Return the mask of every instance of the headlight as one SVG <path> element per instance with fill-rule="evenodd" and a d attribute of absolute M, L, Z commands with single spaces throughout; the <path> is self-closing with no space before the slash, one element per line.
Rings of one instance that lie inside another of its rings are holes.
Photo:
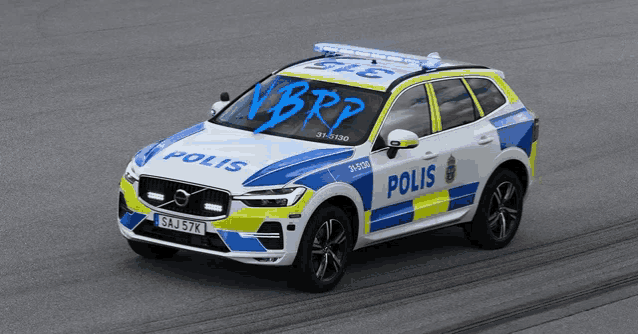
<path fill-rule="evenodd" d="M 250 192 L 240 196 L 234 196 L 233 199 L 240 200 L 249 207 L 282 207 L 294 205 L 302 196 L 305 193 L 306 189 L 302 187 L 298 187 L 296 188 L 289 188 L 265 190 Z"/>
<path fill-rule="evenodd" d="M 125 172 L 124 175 L 125 180 L 130 183 L 133 184 L 139 180 L 137 172 L 134 169 L 134 164 L 132 161 L 127 167 Z"/>

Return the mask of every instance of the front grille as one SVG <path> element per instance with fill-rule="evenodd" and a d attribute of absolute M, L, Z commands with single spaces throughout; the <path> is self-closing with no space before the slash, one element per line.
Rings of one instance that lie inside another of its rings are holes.
<path fill-rule="evenodd" d="M 160 240 L 204 249 L 222 252 L 229 252 L 229 250 L 217 233 L 207 233 L 204 235 L 196 235 L 165 229 L 155 226 L 153 221 L 149 220 L 144 220 L 135 228 L 134 233 L 138 235 Z"/>
<path fill-rule="evenodd" d="M 283 249 L 283 232 L 281 224 L 278 222 L 264 222 L 258 230 L 258 233 L 278 233 L 280 238 L 258 238 L 259 240 L 266 249 L 273 250 L 278 250 Z"/>
<path fill-rule="evenodd" d="M 141 176 L 139 186 L 139 192 L 140 198 L 151 205 L 162 209 L 185 214 L 203 217 L 211 217 L 224 216 L 228 214 L 230 197 L 228 193 L 221 191 L 212 189 L 197 185 L 189 184 L 170 180 Z M 191 194 L 186 205 L 182 207 L 176 204 L 174 200 L 175 193 L 180 189 Z M 148 197 L 149 192 L 164 195 L 164 200 L 153 199 Z M 219 207 L 222 209 L 218 211 L 209 210 L 205 209 L 205 204 L 212 204 L 213 207 Z"/>

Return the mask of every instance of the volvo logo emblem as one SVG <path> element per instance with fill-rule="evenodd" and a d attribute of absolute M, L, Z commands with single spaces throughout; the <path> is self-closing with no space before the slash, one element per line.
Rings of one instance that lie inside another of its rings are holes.
<path fill-rule="evenodd" d="M 174 196 L 174 200 L 177 205 L 181 207 L 187 206 L 189 198 L 191 194 L 181 189 L 180 189 L 175 192 Z"/>

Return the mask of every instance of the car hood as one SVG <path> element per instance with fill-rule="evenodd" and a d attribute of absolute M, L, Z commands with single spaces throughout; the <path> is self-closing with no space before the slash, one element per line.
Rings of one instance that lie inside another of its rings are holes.
<path fill-rule="evenodd" d="M 353 149 L 349 147 L 319 143 L 263 134 L 255 134 L 251 132 L 222 126 L 208 122 L 203 122 L 163 140 L 157 146 L 150 146 L 139 152 L 135 159 L 139 166 L 138 171 L 141 176 L 147 175 L 205 185 L 230 191 L 233 194 L 240 194 L 253 189 L 262 189 L 254 187 L 282 186 L 297 177 L 332 163 L 352 157 Z"/>

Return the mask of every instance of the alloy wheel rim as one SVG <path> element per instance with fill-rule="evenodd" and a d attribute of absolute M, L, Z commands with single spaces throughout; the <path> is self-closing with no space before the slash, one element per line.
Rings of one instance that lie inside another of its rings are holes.
<path fill-rule="evenodd" d="M 341 271 L 343 266 L 343 262 L 346 250 L 346 231 L 342 223 L 335 219 L 324 221 L 316 233 L 313 240 L 311 259 L 312 267 L 314 273 L 317 279 L 325 282 L 330 281 L 336 277 Z"/>
<path fill-rule="evenodd" d="M 505 181 L 497 186 L 490 200 L 488 220 L 488 225 L 490 232 L 496 240 L 505 240 L 510 236 L 513 229 L 520 216 L 519 209 L 519 195 L 514 186 L 511 182 Z"/>

